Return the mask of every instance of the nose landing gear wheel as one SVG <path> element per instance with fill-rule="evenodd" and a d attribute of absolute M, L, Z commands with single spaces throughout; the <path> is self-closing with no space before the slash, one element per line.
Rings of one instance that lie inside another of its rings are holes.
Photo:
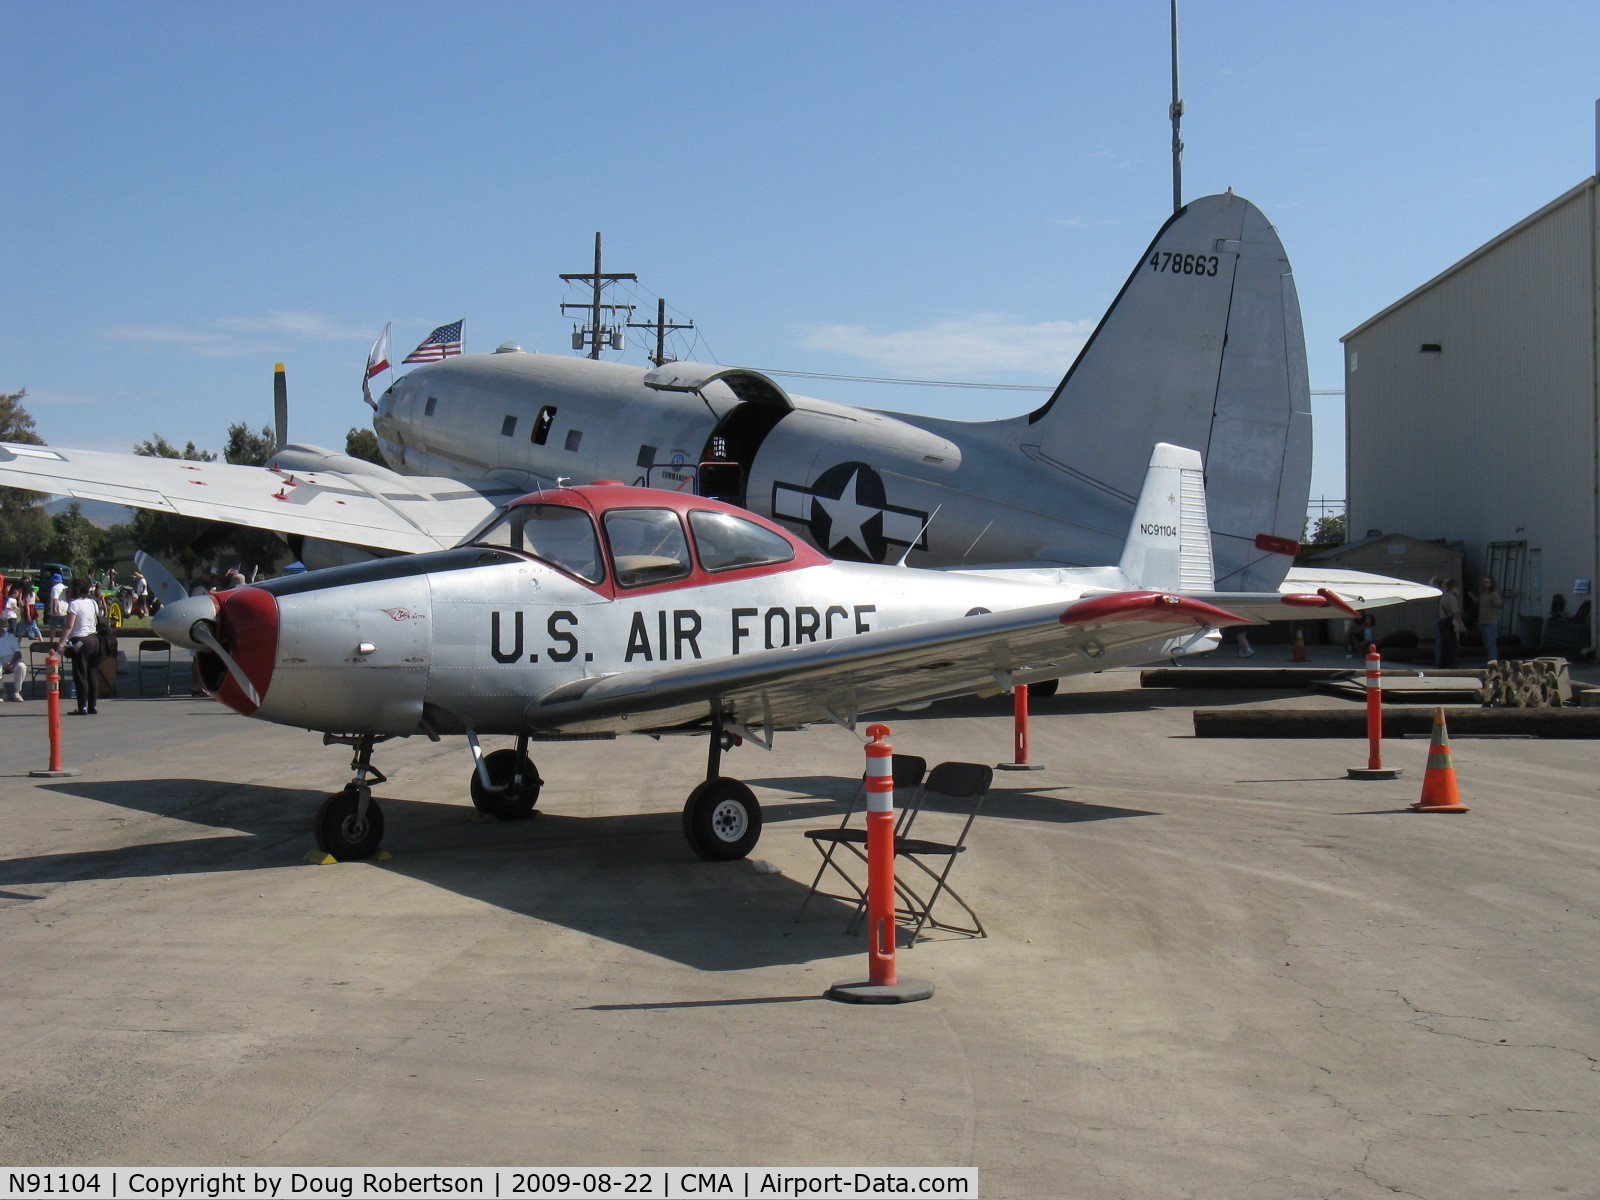
<path fill-rule="evenodd" d="M 328 798 L 320 809 L 315 822 L 315 836 L 318 847 L 325 853 L 340 861 L 356 861 L 368 858 L 377 852 L 381 843 L 384 829 L 383 816 L 377 803 L 369 798 L 364 818 L 358 816 L 360 806 L 357 786 L 353 783 Z"/>
<path fill-rule="evenodd" d="M 690 794 L 683 812 L 683 830 L 692 850 L 701 858 L 712 861 L 728 861 L 746 857 L 754 848 L 761 835 L 762 817 L 759 803 L 749 788 L 740 781 L 725 776 L 704 781 Z"/>
<path fill-rule="evenodd" d="M 521 770 L 517 770 L 519 756 L 515 750 L 508 748 L 494 751 L 484 757 L 484 766 L 492 784 L 498 787 L 504 787 L 504 791 L 485 790 L 476 769 L 470 776 L 469 789 L 474 806 L 479 810 L 502 821 L 524 818 L 532 815 L 543 783 L 529 757 L 525 754 L 520 757 Z M 513 785 L 512 780 L 519 773 L 522 783 Z"/>

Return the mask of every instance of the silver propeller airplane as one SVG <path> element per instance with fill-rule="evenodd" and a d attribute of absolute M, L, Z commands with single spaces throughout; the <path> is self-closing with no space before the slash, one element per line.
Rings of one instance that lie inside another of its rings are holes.
<path fill-rule="evenodd" d="M 206 690 L 243 715 L 324 732 L 324 741 L 354 746 L 353 780 L 324 803 L 315 824 L 318 845 L 335 859 L 364 859 L 379 848 L 384 820 L 371 792 L 374 745 L 392 737 L 466 735 L 476 763 L 468 785 L 475 806 L 505 820 L 530 813 L 543 785 L 528 750 L 537 740 L 608 739 L 624 733 L 699 733 L 711 739 L 705 780 L 687 797 L 682 824 L 692 850 L 710 860 L 748 855 L 761 833 L 761 809 L 747 785 L 721 774 L 721 755 L 738 737 L 769 747 L 778 732 L 825 721 L 853 728 L 860 715 L 1212 648 L 1220 626 L 1299 616 L 1332 615 L 1429 594 L 1428 588 L 1360 573 L 1333 572 L 1316 592 L 1216 590 L 1200 453 L 1158 443 L 1117 566 L 956 571 L 833 561 L 773 521 L 713 498 L 611 482 L 541 490 L 515 501 L 454 549 L 331 568 L 169 603 L 154 620 L 158 635 L 194 650 Z M 514 734 L 517 745 L 484 755 L 479 738 Z"/>
<path fill-rule="evenodd" d="M 193 463 L 60 448 L 0 445 L 0 483 L 281 531 L 310 566 L 347 560 L 345 545 L 385 554 L 453 548 L 495 510 L 527 492 L 568 479 L 612 478 L 717 496 L 772 519 L 836 559 L 933 567 L 992 563 L 1089 566 L 1117 561 L 1151 445 L 1159 441 L 1198 448 L 1204 455 L 1218 585 L 1245 592 L 1274 590 L 1288 572 L 1303 524 L 1310 472 L 1309 390 L 1299 307 L 1290 265 L 1275 231 L 1256 207 L 1232 193 L 1195 199 L 1163 225 L 1053 396 L 1032 414 L 997 421 L 960 422 L 856 408 L 792 394 L 757 371 L 677 361 L 654 369 L 516 350 L 455 356 L 397 378 L 376 404 L 375 430 L 390 470 L 309 445 L 287 445 L 286 412 L 279 396 L 279 453 L 269 468 Z"/>

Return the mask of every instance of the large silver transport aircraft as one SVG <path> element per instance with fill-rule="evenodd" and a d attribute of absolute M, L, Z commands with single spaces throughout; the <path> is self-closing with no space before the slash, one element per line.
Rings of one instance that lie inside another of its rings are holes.
<path fill-rule="evenodd" d="M 1199 452 L 1157 444 L 1116 566 L 957 571 L 833 561 L 776 523 L 713 498 L 611 482 L 543 490 L 520 498 L 454 549 L 331 568 L 171 603 L 154 620 L 159 635 L 195 651 L 202 683 L 221 701 L 247 716 L 316 731 L 355 750 L 352 782 L 324 802 L 316 821 L 317 844 L 336 859 L 363 859 L 379 849 L 383 819 L 372 794 L 374 745 L 391 737 L 465 735 L 476 763 L 468 785 L 476 807 L 505 820 L 530 813 L 543 785 L 529 751 L 537 741 L 690 733 L 709 736 L 706 778 L 686 800 L 682 825 L 691 848 L 705 859 L 743 858 L 760 838 L 762 811 L 747 785 L 721 774 L 721 756 L 737 737 L 769 747 L 779 732 L 826 721 L 852 728 L 863 714 L 1213 648 L 1219 626 L 1298 616 L 1334 615 L 1433 593 L 1426 586 L 1338 571 L 1314 592 L 1217 590 Z M 479 738 L 514 734 L 517 745 L 484 755 Z"/>
<path fill-rule="evenodd" d="M 262 527 L 288 534 L 308 565 L 340 561 L 347 545 L 385 554 L 453 548 L 494 510 L 537 488 L 602 477 L 715 495 L 771 519 L 836 559 L 929 566 L 984 564 L 1101 565 L 1118 561 L 1151 444 L 1162 441 L 1196 448 L 1204 458 L 1218 586 L 1244 591 L 1271 590 L 1284 581 L 1303 524 L 1310 472 L 1309 393 L 1298 298 L 1278 234 L 1254 205 L 1231 193 L 1194 200 L 1164 224 L 1053 396 L 1034 413 L 992 422 L 961 422 L 850 407 L 796 395 L 754 370 L 682 362 L 647 368 L 516 350 L 454 357 L 418 368 L 396 380 L 379 401 L 374 426 L 390 470 L 307 445 L 286 445 L 269 468 L 181 462 L 61 448 L 0 445 L 0 483 Z"/>

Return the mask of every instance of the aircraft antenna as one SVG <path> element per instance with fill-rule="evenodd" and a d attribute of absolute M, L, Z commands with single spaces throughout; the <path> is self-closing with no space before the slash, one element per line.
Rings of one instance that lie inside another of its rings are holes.
<path fill-rule="evenodd" d="M 685 324 L 669 323 L 665 316 L 665 299 L 658 296 L 658 312 L 655 322 L 628 323 L 627 328 L 645 329 L 655 331 L 656 344 L 655 351 L 649 358 L 653 365 L 658 367 L 676 360 L 673 356 L 667 354 L 665 348 L 665 335 L 670 332 L 693 329 L 694 325 L 692 320 Z"/>
<path fill-rule="evenodd" d="M 587 310 L 590 315 L 588 322 L 573 328 L 573 350 L 589 349 L 589 359 L 599 359 L 601 350 L 608 347 L 621 350 L 625 345 L 624 324 L 615 320 L 613 313 L 624 312 L 624 322 L 634 309 L 633 305 L 603 303 L 602 298 L 603 289 L 609 284 L 619 281 L 637 281 L 637 276 L 630 273 L 604 273 L 602 269 L 602 234 L 596 231 L 594 249 L 594 269 L 592 273 L 564 273 L 559 276 L 563 281 L 586 283 L 592 288 L 592 299 L 585 303 L 561 303 L 563 315 L 570 309 Z"/>
<path fill-rule="evenodd" d="M 1182 209 L 1181 190 L 1181 165 L 1183 146 L 1180 134 L 1180 125 L 1184 107 L 1179 88 L 1179 61 L 1178 0 L 1170 0 L 1171 22 L 1171 61 L 1172 99 L 1168 109 L 1172 127 L 1173 190 L 1173 210 L 1175 214 Z"/>

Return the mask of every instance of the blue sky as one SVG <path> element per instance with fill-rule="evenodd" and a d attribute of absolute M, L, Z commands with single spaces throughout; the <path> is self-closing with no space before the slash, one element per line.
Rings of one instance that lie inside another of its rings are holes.
<path fill-rule="evenodd" d="M 513 340 L 532 350 L 571 352 L 559 273 L 588 269 L 595 230 L 605 231 L 607 269 L 637 272 L 645 304 L 661 295 L 702 334 L 691 356 L 764 368 L 1053 385 L 1171 208 L 1167 3 L 680 1 L 676 3 L 226 3 L 3 0 L 0 258 L 0 390 L 25 387 L 42 436 L 59 445 L 121 450 L 154 432 L 218 449 L 230 421 L 270 422 L 272 363 L 289 364 L 292 437 L 341 448 L 345 429 L 366 422 L 358 385 L 368 345 L 389 320 L 400 356 L 436 325 L 464 316 L 469 351 Z M 1184 195 L 1236 188 L 1276 223 L 1296 271 L 1315 391 L 1342 388 L 1340 335 L 1594 171 L 1600 5 L 1572 4 L 1183 1 Z M 850 403 L 981 420 L 1027 410 L 1036 395 L 786 379 L 794 390 Z M 1314 495 L 1342 496 L 1342 405 L 1318 399 Z"/>

